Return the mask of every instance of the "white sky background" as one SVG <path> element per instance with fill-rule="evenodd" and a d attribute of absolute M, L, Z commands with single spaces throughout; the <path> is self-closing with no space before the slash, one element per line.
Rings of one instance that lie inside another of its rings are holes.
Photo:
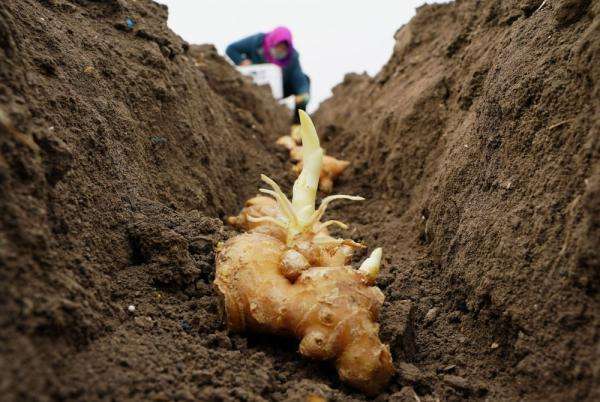
<path fill-rule="evenodd" d="M 191 44 L 213 43 L 222 55 L 229 43 L 258 32 L 266 32 L 280 25 L 287 26 L 292 32 L 295 47 L 300 54 L 300 62 L 304 71 L 311 77 L 311 100 L 308 111 L 314 111 L 320 102 L 330 96 L 332 87 L 342 81 L 344 75 L 349 72 L 376 74 L 391 55 L 394 43 L 393 34 L 414 15 L 416 7 L 424 4 L 425 0 L 379 0 L 367 1 L 345 0 L 156 0 L 169 6 L 169 27 Z M 428 3 L 440 2 L 440 0 L 429 0 Z"/>

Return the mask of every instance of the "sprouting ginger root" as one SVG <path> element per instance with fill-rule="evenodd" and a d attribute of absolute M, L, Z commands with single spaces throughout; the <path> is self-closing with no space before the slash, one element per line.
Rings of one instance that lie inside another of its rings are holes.
<path fill-rule="evenodd" d="M 252 331 L 295 336 L 301 340 L 299 350 L 303 356 L 319 360 L 333 360 L 342 380 L 370 395 L 375 395 L 386 385 L 394 370 L 389 347 L 380 341 L 378 319 L 384 296 L 374 284 L 381 261 L 381 248 L 376 249 L 357 270 L 348 265 L 353 251 L 361 245 L 350 240 L 332 238 L 328 232 L 328 226 L 335 225 L 347 228 L 342 222 L 332 220 L 320 222 L 329 202 L 338 199 L 359 200 L 363 198 L 340 195 L 326 197 L 318 208 L 314 207 L 323 156 L 314 127 L 307 114 L 301 112 L 304 167 L 294 185 L 292 202 L 288 199 L 275 182 L 263 175 L 262 179 L 272 187 L 260 191 L 274 198 L 260 196 L 252 198 L 238 216 L 229 218 L 229 222 L 248 232 L 234 237 L 218 248 L 215 284 L 223 295 L 228 327 L 235 332 Z"/>
<path fill-rule="evenodd" d="M 332 192 L 334 180 L 350 165 L 350 161 L 341 160 L 328 155 L 323 155 L 322 166 L 319 179 L 319 187 L 323 192 L 328 193 Z M 297 144 L 295 140 L 290 136 L 281 136 L 276 142 L 276 144 L 281 145 L 289 151 L 290 157 L 296 163 L 293 168 L 294 172 L 299 173 L 301 172 L 303 167 L 302 150 L 302 146 Z"/>
<path fill-rule="evenodd" d="M 282 262 L 291 252 L 284 243 L 268 235 L 257 233 L 246 233 L 235 237 L 223 246 L 217 260 L 217 285 L 224 296 L 228 327 L 235 332 L 252 331 L 295 336 L 301 339 L 299 351 L 302 355 L 319 360 L 334 360 L 341 379 L 370 395 L 377 394 L 388 381 L 393 371 L 390 349 L 379 340 L 377 321 L 384 297 L 382 293 L 363 273 L 348 266 L 324 267 L 307 267 L 296 274 L 294 283 L 282 274 Z"/>

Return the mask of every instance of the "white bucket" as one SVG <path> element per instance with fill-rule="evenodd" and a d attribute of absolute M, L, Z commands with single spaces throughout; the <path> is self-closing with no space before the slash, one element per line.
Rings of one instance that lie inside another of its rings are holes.
<path fill-rule="evenodd" d="M 273 64 L 268 63 L 264 64 L 257 64 L 245 66 L 236 66 L 237 70 L 244 75 L 252 77 L 254 83 L 258 85 L 263 85 L 268 84 L 270 87 L 274 98 L 280 100 L 283 96 L 283 84 L 281 68 Z"/>

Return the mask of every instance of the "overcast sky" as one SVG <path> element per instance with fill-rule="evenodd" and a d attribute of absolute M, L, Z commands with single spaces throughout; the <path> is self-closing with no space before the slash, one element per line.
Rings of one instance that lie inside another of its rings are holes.
<path fill-rule="evenodd" d="M 268 31 L 279 25 L 287 26 L 292 32 L 295 46 L 299 52 L 302 67 L 311 78 L 312 86 L 312 99 L 308 109 L 313 111 L 319 103 L 330 95 L 331 88 L 341 81 L 347 72 L 367 72 L 372 75 L 376 74 L 390 56 L 394 44 L 393 35 L 398 28 L 409 21 L 415 12 L 415 8 L 426 2 L 422 0 L 382 0 L 366 1 L 344 0 L 185 0 L 157 0 L 169 6 L 169 27 L 192 44 L 213 43 L 222 55 L 228 43 L 255 33 Z"/>

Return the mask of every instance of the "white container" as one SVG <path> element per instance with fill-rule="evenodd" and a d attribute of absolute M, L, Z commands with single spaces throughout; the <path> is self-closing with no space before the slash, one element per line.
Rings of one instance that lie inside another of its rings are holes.
<path fill-rule="evenodd" d="M 268 63 L 263 64 L 257 64 L 245 66 L 236 66 L 237 70 L 244 75 L 252 77 L 254 83 L 258 85 L 263 85 L 268 84 L 270 87 L 274 98 L 279 100 L 279 99 L 283 98 L 283 84 L 281 68 L 276 65 Z"/>

